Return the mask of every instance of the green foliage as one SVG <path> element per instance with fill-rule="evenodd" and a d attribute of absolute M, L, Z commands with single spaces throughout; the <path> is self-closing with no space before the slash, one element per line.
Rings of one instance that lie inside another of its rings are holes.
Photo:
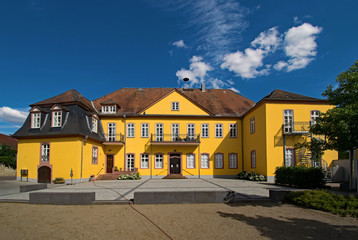
<path fill-rule="evenodd" d="M 135 172 L 137 173 L 125 174 L 123 174 L 119 175 L 118 180 L 137 180 L 141 179 L 139 172 Z"/>
<path fill-rule="evenodd" d="M 322 169 L 313 167 L 297 166 L 287 167 L 283 166 L 281 167 L 277 167 L 275 173 L 275 180 L 276 184 L 286 185 L 301 188 L 311 188 L 309 189 L 323 187 L 325 184 L 324 177 L 324 173 Z"/>
<path fill-rule="evenodd" d="M 266 181 L 266 179 L 264 175 L 260 175 L 253 171 L 253 172 L 242 171 L 241 173 L 237 174 L 237 177 L 235 178 L 242 179 L 253 181 Z"/>
<path fill-rule="evenodd" d="M 53 183 L 58 184 L 65 183 L 65 182 L 64 178 L 60 177 L 58 177 L 54 179 L 53 182 Z"/>
<path fill-rule="evenodd" d="M 322 139 L 314 138 L 314 137 L 309 141 L 303 141 L 305 142 L 295 144 L 295 149 L 304 147 L 308 149 L 312 154 L 312 160 L 315 162 L 320 162 L 324 153 L 325 147 L 325 141 Z"/>
<path fill-rule="evenodd" d="M 3 144 L 1 145 L 0 146 L 0 164 L 4 165 L 5 166 L 10 167 L 14 169 L 16 168 L 16 149 L 13 148 L 9 146 Z"/>
<path fill-rule="evenodd" d="M 348 197 L 342 196 L 344 195 L 339 195 L 322 190 L 316 190 L 314 191 L 308 191 L 292 192 L 286 196 L 286 201 L 291 203 L 309 208 L 325 211 L 344 216 L 349 215 L 358 218 L 358 198 L 353 195 L 349 195 Z"/>

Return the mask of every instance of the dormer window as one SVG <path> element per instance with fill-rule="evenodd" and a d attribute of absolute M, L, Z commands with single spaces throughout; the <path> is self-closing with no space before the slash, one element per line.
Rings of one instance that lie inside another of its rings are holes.
<path fill-rule="evenodd" d="M 40 128 L 41 117 L 41 113 L 39 112 L 35 113 L 31 113 L 31 128 Z"/>
<path fill-rule="evenodd" d="M 116 113 L 116 105 L 104 105 L 106 106 L 102 106 L 102 113 Z"/>
<path fill-rule="evenodd" d="M 52 114 L 52 127 L 61 127 L 62 123 L 62 111 L 53 111 Z"/>
<path fill-rule="evenodd" d="M 97 133 L 98 129 L 98 119 L 94 114 L 92 117 L 92 132 Z"/>

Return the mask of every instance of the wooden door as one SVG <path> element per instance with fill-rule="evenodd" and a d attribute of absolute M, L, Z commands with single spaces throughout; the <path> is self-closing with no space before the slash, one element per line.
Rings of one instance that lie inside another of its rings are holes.
<path fill-rule="evenodd" d="M 181 159 L 180 154 L 171 154 L 170 157 L 170 174 L 180 174 L 181 172 Z"/>
<path fill-rule="evenodd" d="M 51 183 L 51 169 L 49 167 L 43 166 L 38 169 L 38 183 Z"/>
<path fill-rule="evenodd" d="M 114 162 L 113 159 L 114 161 L 114 156 L 112 155 L 107 155 L 106 164 L 106 173 L 112 173 L 113 169 Z"/>

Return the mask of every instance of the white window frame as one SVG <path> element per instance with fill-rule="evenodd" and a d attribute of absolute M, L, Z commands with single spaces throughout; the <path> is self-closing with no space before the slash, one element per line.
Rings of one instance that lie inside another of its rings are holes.
<path fill-rule="evenodd" d="M 92 146 L 92 164 L 94 164 L 98 163 L 98 147 L 96 146 Z"/>
<path fill-rule="evenodd" d="M 190 123 L 188 124 L 187 125 L 187 135 L 190 140 L 195 140 L 195 124 L 191 123 Z"/>
<path fill-rule="evenodd" d="M 179 124 L 174 123 L 172 124 L 171 125 L 171 140 L 173 141 L 177 141 L 180 136 L 180 129 Z"/>
<path fill-rule="evenodd" d="M 284 133 L 292 133 L 294 130 L 294 111 L 289 109 L 285 110 L 284 111 Z"/>
<path fill-rule="evenodd" d="M 320 115 L 320 111 L 318 110 L 312 110 L 311 113 L 311 125 L 312 125 L 316 124 L 316 120 Z"/>
<path fill-rule="evenodd" d="M 62 111 L 53 111 L 52 114 L 52 127 L 61 127 L 62 125 Z"/>
<path fill-rule="evenodd" d="M 155 125 L 155 141 L 156 141 L 160 142 L 164 140 L 163 129 L 163 125 L 162 123 L 158 123 L 156 124 Z"/>
<path fill-rule="evenodd" d="M 256 168 L 256 150 L 252 150 L 251 153 L 251 168 Z"/>
<path fill-rule="evenodd" d="M 133 123 L 127 123 L 127 137 L 130 138 L 134 138 L 135 136 L 135 124 Z"/>
<path fill-rule="evenodd" d="M 31 128 L 40 128 L 41 118 L 41 113 L 39 112 L 37 113 L 31 113 L 32 120 L 32 124 Z"/>
<path fill-rule="evenodd" d="M 209 169 L 210 167 L 210 159 L 209 154 L 201 154 L 201 168 L 204 169 Z M 205 156 L 208 158 L 203 158 Z"/>
<path fill-rule="evenodd" d="M 216 124 L 215 125 L 215 137 L 218 138 L 223 138 L 223 124 L 219 123 L 218 123 Z"/>
<path fill-rule="evenodd" d="M 160 153 L 156 154 L 155 155 L 155 168 L 158 169 L 162 169 L 163 167 L 163 154 L 158 154 Z"/>
<path fill-rule="evenodd" d="M 187 159 L 187 169 L 195 169 L 195 154 L 188 154 L 186 155 Z"/>
<path fill-rule="evenodd" d="M 50 144 L 48 143 L 42 143 L 41 146 L 41 161 L 44 162 L 49 162 L 50 152 Z"/>
<path fill-rule="evenodd" d="M 114 142 L 112 141 L 116 141 L 116 123 L 109 123 L 107 124 L 108 128 L 107 126 L 108 130 L 107 128 L 108 133 L 107 137 L 107 141 Z"/>
<path fill-rule="evenodd" d="M 127 171 L 134 171 L 134 165 L 135 164 L 134 160 L 135 162 L 134 158 L 134 154 L 127 154 L 126 157 L 126 165 Z"/>
<path fill-rule="evenodd" d="M 145 153 L 143 154 L 141 154 L 141 168 L 144 169 L 148 169 L 149 167 L 149 154 Z"/>
<path fill-rule="evenodd" d="M 179 102 L 172 102 L 171 105 L 171 110 L 174 111 L 179 111 Z"/>
<path fill-rule="evenodd" d="M 233 123 L 229 125 L 229 130 L 230 128 L 229 133 L 229 137 L 232 138 L 237 138 L 237 124 L 235 123 Z"/>
<path fill-rule="evenodd" d="M 250 120 L 250 132 L 251 134 L 255 133 L 255 117 L 252 117 Z"/>
<path fill-rule="evenodd" d="M 238 154 L 234 153 L 229 153 L 229 167 L 230 169 L 234 169 L 238 168 Z"/>
<path fill-rule="evenodd" d="M 293 148 L 286 148 L 285 157 L 285 166 L 289 167 L 290 166 L 294 166 L 295 164 L 295 152 Z"/>
<path fill-rule="evenodd" d="M 93 132 L 97 133 L 98 131 L 98 119 L 94 116 L 92 116 L 92 132 Z"/>
<path fill-rule="evenodd" d="M 107 114 L 116 113 L 116 105 L 105 105 L 103 106 L 102 107 L 102 113 L 103 113 Z"/>
<path fill-rule="evenodd" d="M 203 123 L 205 124 L 201 124 L 201 138 L 209 138 L 209 124 Z"/>
<path fill-rule="evenodd" d="M 223 169 L 224 167 L 224 155 L 221 153 L 216 153 L 214 156 L 215 168 L 218 169 Z"/>
<path fill-rule="evenodd" d="M 142 123 L 141 126 L 141 137 L 144 138 L 148 138 L 149 136 L 149 124 L 147 123 Z"/>

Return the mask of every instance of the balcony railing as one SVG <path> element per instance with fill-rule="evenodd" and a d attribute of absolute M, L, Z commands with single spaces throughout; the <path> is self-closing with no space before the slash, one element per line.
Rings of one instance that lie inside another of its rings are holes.
<path fill-rule="evenodd" d="M 155 134 L 151 134 L 151 143 L 155 145 L 199 145 L 200 143 L 200 134 L 195 135 L 179 134 L 173 134 L 175 135 L 169 134 L 165 134 L 159 135 Z"/>
<path fill-rule="evenodd" d="M 106 134 L 106 141 L 102 144 L 107 145 L 124 145 L 124 136 L 123 134 L 119 134 L 111 135 Z"/>
<path fill-rule="evenodd" d="M 286 123 L 282 125 L 282 131 L 284 135 L 299 135 L 306 134 L 309 132 L 310 122 L 289 122 L 291 123 Z"/>

